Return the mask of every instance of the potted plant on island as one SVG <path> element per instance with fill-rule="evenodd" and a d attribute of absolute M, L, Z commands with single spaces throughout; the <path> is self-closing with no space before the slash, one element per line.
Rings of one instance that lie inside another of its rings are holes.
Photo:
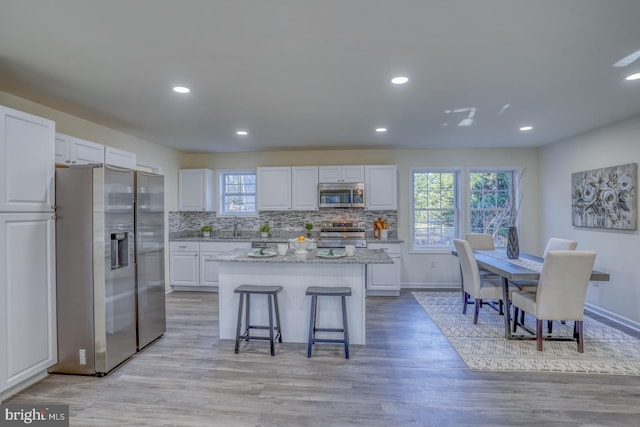
<path fill-rule="evenodd" d="M 261 237 L 265 238 L 269 236 L 270 228 L 271 230 L 270 226 L 265 224 L 260 226 Z"/>
<path fill-rule="evenodd" d="M 305 223 L 305 225 L 304 226 L 307 231 L 306 236 L 307 237 L 309 238 L 313 236 L 312 235 L 311 231 L 313 228 L 313 224 L 311 223 Z"/>
<path fill-rule="evenodd" d="M 210 237 L 212 232 L 213 232 L 213 226 L 209 225 L 205 225 L 201 227 L 202 236 L 205 237 Z"/>

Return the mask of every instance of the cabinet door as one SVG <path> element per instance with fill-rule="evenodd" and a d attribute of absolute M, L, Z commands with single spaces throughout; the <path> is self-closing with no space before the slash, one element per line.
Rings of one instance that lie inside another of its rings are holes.
<path fill-rule="evenodd" d="M 52 213 L 16 213 L 0 215 L 0 272 L 0 310 L 3 320 L 0 325 L 0 392 L 44 371 L 57 362 L 56 311 L 55 263 L 55 223 Z"/>
<path fill-rule="evenodd" d="M 365 185 L 366 205 L 366 209 L 371 210 L 397 210 L 397 174 L 395 165 L 381 165 L 379 166 L 366 166 L 365 169 L 366 180 Z"/>
<path fill-rule="evenodd" d="M 69 151 L 70 153 L 70 160 L 71 164 L 101 164 L 105 163 L 105 146 L 97 143 L 77 138 L 72 138 Z M 135 159 L 134 161 L 134 168 L 135 166 Z"/>
<path fill-rule="evenodd" d="M 291 210 L 318 210 L 318 168 L 314 166 L 312 167 L 292 167 L 291 170 Z"/>
<path fill-rule="evenodd" d="M 114 166 L 130 169 L 136 169 L 136 154 L 131 152 L 126 151 L 111 147 L 105 146 L 104 151 L 104 163 Z"/>
<path fill-rule="evenodd" d="M 183 252 L 171 252 L 170 259 L 171 281 L 171 285 L 176 286 L 199 286 L 199 256 L 198 252 L 185 251 Z"/>
<path fill-rule="evenodd" d="M 341 166 L 319 166 L 318 170 L 319 176 L 319 183 L 336 183 L 341 182 L 342 177 L 341 174 Z"/>
<path fill-rule="evenodd" d="M 55 161 L 56 165 L 70 165 L 70 146 L 67 135 L 56 133 L 55 136 Z"/>
<path fill-rule="evenodd" d="M 213 170 L 207 169 L 179 169 L 179 211 L 210 211 L 214 210 L 213 177 Z"/>
<path fill-rule="evenodd" d="M 267 167 L 265 168 L 257 168 L 257 211 L 278 211 L 291 209 L 291 167 Z"/>
<path fill-rule="evenodd" d="M 222 252 L 200 252 L 200 281 L 199 283 L 201 287 L 218 287 L 218 276 L 219 262 L 214 261 L 214 257 Z"/>
<path fill-rule="evenodd" d="M 364 166 L 345 166 L 341 168 L 341 176 L 342 182 L 353 183 L 361 183 L 365 181 Z"/>
<path fill-rule="evenodd" d="M 371 264 L 367 266 L 367 295 L 391 295 L 395 296 L 399 295 L 400 287 L 401 261 L 401 249 L 399 244 L 386 244 L 372 243 L 368 245 L 368 249 L 384 249 L 395 264 Z"/>
<path fill-rule="evenodd" d="M 54 194 L 55 142 L 55 125 L 52 121 L 15 110 L 0 106 L 0 211 L 25 212 L 36 212 L 49 211 L 53 210 Z"/>

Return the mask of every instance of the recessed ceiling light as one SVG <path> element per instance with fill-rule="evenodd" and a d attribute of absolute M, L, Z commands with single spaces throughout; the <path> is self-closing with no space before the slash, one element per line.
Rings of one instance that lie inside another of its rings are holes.
<path fill-rule="evenodd" d="M 376 132 L 381 133 L 387 132 L 387 128 L 381 127 L 375 129 Z"/>
<path fill-rule="evenodd" d="M 627 76 L 626 75 L 625 80 L 630 81 L 636 80 L 640 79 L 640 71 L 639 73 L 635 73 Z"/>
<path fill-rule="evenodd" d="M 533 129 L 533 126 L 527 125 L 525 126 L 523 126 L 518 130 L 523 131 L 529 131 Z"/>
<path fill-rule="evenodd" d="M 246 136 L 248 135 L 248 131 L 244 130 L 240 130 L 235 133 L 239 136 Z"/>
<path fill-rule="evenodd" d="M 398 85 L 404 84 L 408 82 L 409 79 L 407 77 L 403 76 L 398 76 L 391 79 L 391 83 Z"/>
<path fill-rule="evenodd" d="M 182 86 L 175 86 L 174 88 L 173 86 L 173 91 L 177 92 L 178 93 L 185 94 L 190 92 L 190 89 L 186 87 Z"/>

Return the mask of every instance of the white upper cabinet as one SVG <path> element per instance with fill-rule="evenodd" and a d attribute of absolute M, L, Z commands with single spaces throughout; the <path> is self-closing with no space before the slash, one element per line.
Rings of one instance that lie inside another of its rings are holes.
<path fill-rule="evenodd" d="M 364 174 L 365 167 L 360 165 L 350 165 L 346 166 L 319 166 L 319 183 L 361 183 L 365 181 L 365 172 Z"/>
<path fill-rule="evenodd" d="M 291 210 L 318 210 L 318 166 L 310 166 L 308 167 L 291 167 Z"/>
<path fill-rule="evenodd" d="M 60 165 L 101 164 L 105 163 L 104 154 L 105 156 L 105 149 L 104 145 L 67 135 L 60 133 L 55 133 L 55 164 Z"/>
<path fill-rule="evenodd" d="M 0 105 L 0 212 L 33 212 L 52 211 L 54 203 L 55 140 L 55 125 L 53 121 L 15 110 Z"/>
<path fill-rule="evenodd" d="M 113 166 L 130 169 L 136 169 L 136 154 L 131 152 L 107 146 L 105 146 L 104 151 L 104 163 Z"/>
<path fill-rule="evenodd" d="M 366 209 L 371 210 L 397 210 L 397 170 L 395 165 L 374 165 L 365 167 L 365 199 Z"/>
<path fill-rule="evenodd" d="M 291 167 L 259 167 L 257 170 L 257 211 L 276 211 L 291 210 Z"/>
<path fill-rule="evenodd" d="M 215 211 L 214 199 L 214 171 L 210 169 L 179 169 L 179 204 L 178 209 L 181 211 Z"/>

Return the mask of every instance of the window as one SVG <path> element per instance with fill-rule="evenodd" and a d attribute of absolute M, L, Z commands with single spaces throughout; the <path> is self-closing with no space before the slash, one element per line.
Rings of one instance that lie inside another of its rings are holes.
<path fill-rule="evenodd" d="M 453 239 L 457 237 L 459 226 L 458 179 L 459 173 L 454 170 L 413 170 L 412 175 L 413 214 L 412 227 L 412 249 L 425 249 L 449 247 L 453 246 Z"/>
<path fill-rule="evenodd" d="M 256 175 L 255 171 L 238 171 L 224 170 L 219 172 L 219 186 L 220 190 L 219 211 L 219 215 L 256 215 Z"/>
<path fill-rule="evenodd" d="M 508 227 L 514 224 L 517 205 L 513 202 L 515 198 L 514 181 L 516 174 L 514 170 L 474 170 L 469 172 L 469 207 L 470 231 L 476 233 L 486 233 L 493 234 L 496 246 L 506 246 L 508 231 Z"/>

